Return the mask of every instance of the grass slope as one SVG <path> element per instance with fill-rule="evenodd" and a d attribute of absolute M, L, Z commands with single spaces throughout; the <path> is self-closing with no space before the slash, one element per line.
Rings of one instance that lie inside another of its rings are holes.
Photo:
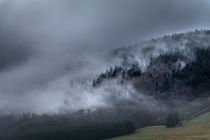
<path fill-rule="evenodd" d="M 185 123 L 182 127 L 171 128 L 167 128 L 164 126 L 156 126 L 148 127 L 141 129 L 137 130 L 136 133 L 131 135 L 109 139 L 110 140 L 210 140 L 210 113 L 206 113 L 190 121 Z"/>

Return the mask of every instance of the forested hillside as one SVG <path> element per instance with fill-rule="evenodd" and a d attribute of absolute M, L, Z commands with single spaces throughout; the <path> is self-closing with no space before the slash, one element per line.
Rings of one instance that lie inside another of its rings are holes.
<path fill-rule="evenodd" d="M 172 113 L 177 112 L 181 120 L 188 119 L 193 111 L 189 111 L 195 106 L 193 101 L 199 100 L 197 108 L 203 104 L 199 99 L 210 96 L 210 30 L 196 30 L 196 31 L 165 36 L 140 43 L 128 47 L 115 50 L 109 54 L 109 59 L 112 63 L 112 67 L 108 68 L 106 72 L 96 74 L 90 85 L 92 91 L 97 90 L 98 95 L 103 94 L 99 91 L 106 91 L 103 95 L 104 98 L 109 93 L 108 97 L 104 99 L 111 105 L 94 109 L 83 109 L 75 111 L 64 110 L 58 114 L 19 114 L 15 115 L 11 114 L 0 115 L 0 140 L 43 140 L 47 139 L 56 140 L 64 140 L 68 139 L 77 140 L 88 138 L 89 139 L 95 140 L 113 137 L 133 133 L 136 128 L 140 128 L 152 125 L 165 125 L 167 116 Z M 189 105 L 191 103 L 194 105 Z"/>
<path fill-rule="evenodd" d="M 210 32 L 205 30 L 199 31 L 197 30 L 193 32 L 179 34 L 175 34 L 171 36 L 165 36 L 162 38 L 154 39 L 150 41 L 144 42 L 141 44 L 117 50 L 114 53 L 119 56 L 122 61 L 121 65 L 108 69 L 105 73 L 100 74 L 97 78 L 93 80 L 93 86 L 96 87 L 103 85 L 103 81 L 110 81 L 114 79 L 118 79 L 118 83 L 122 84 L 126 83 L 132 83 L 133 87 L 139 92 L 143 90 L 146 95 L 150 95 L 156 97 L 154 98 L 163 99 L 186 98 L 190 100 L 198 97 L 209 96 L 210 78 L 210 38 Z M 164 44 L 164 48 L 160 48 L 160 43 Z M 154 46 L 149 49 L 147 48 L 152 44 Z M 141 54 L 142 55 L 149 55 L 142 58 Z M 170 47 L 171 51 L 167 51 Z"/>

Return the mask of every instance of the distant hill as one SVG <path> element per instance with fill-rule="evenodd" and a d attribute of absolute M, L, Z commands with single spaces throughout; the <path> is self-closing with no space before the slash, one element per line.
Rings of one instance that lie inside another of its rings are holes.
<path fill-rule="evenodd" d="M 129 67 L 129 66 L 138 62 L 140 67 L 144 69 L 150 64 L 151 58 L 154 59 L 161 55 L 166 54 L 171 54 L 179 52 L 182 56 L 191 60 L 195 59 L 195 56 L 194 51 L 199 48 L 203 49 L 205 48 L 209 48 L 210 40 L 210 30 L 194 30 L 196 31 L 192 31 L 183 33 L 168 35 L 146 41 L 145 41 L 131 45 L 130 46 L 114 50 L 110 55 L 111 57 L 112 62 L 121 66 Z"/>
<path fill-rule="evenodd" d="M 103 97 L 108 98 L 103 98 L 111 106 L 98 108 L 94 110 L 79 110 L 74 112 L 64 111 L 58 114 L 15 114 L 0 115 L 0 140 L 44 140 L 48 139 L 57 140 L 68 140 L 66 139 L 81 140 L 88 139 L 95 140 L 104 139 L 134 133 L 136 128 L 137 130 L 135 134 L 123 137 L 115 138 L 112 140 L 135 140 L 139 139 L 162 140 L 171 138 L 175 140 L 186 139 L 209 139 L 209 114 L 204 114 L 210 111 L 210 30 L 196 30 L 195 31 L 165 36 L 140 43 L 124 48 L 118 49 L 111 52 L 109 58 L 113 65 L 104 72 L 99 73 L 92 81 L 92 85 L 82 83 L 90 89 L 88 92 L 95 92 Z M 176 112 L 179 116 L 182 126 L 169 129 L 165 127 L 167 115 Z"/>
<path fill-rule="evenodd" d="M 196 31 L 178 34 L 174 34 L 170 36 L 164 36 L 160 38 L 154 39 L 137 44 L 129 47 L 116 50 L 112 52 L 112 56 L 113 62 L 118 61 L 118 65 L 109 69 L 104 73 L 101 74 L 93 80 L 93 87 L 100 87 L 100 85 L 103 85 L 103 81 L 111 81 L 118 78 L 118 83 L 121 84 L 132 83 L 133 87 L 138 91 L 147 95 L 150 95 L 158 99 L 166 100 L 167 99 L 186 98 L 187 100 L 191 100 L 200 97 L 210 96 L 209 88 L 210 89 L 210 30 L 194 30 Z"/>

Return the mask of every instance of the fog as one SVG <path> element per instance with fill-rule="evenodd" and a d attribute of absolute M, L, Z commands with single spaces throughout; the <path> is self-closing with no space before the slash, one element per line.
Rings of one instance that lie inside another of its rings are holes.
<path fill-rule="evenodd" d="M 107 107 L 116 101 L 109 100 L 115 92 L 118 98 L 129 98 L 133 92 L 125 90 L 117 85 L 113 88 L 118 91 L 111 91 L 105 88 L 95 90 L 90 88 L 91 79 L 98 74 L 105 71 L 108 67 L 114 65 L 109 61 L 107 61 L 107 53 L 115 49 L 155 37 L 176 32 L 181 32 L 196 29 L 208 28 L 210 24 L 209 12 L 210 2 L 207 0 L 194 1 L 190 0 L 178 0 L 174 1 L 162 0 L 134 0 L 130 1 L 122 0 L 79 0 L 75 1 L 71 0 L 0 0 L 0 111 L 4 113 L 29 112 L 41 113 L 50 112 L 57 112 L 63 109 L 71 110 L 96 108 L 99 107 Z M 147 103 L 147 97 L 142 97 Z"/>

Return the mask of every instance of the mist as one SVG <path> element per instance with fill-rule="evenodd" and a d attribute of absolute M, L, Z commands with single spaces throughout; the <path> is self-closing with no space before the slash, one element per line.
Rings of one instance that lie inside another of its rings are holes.
<path fill-rule="evenodd" d="M 118 85 L 109 89 L 105 87 L 98 89 L 91 89 L 91 80 L 98 74 L 104 71 L 113 65 L 112 61 L 108 61 L 107 54 L 112 50 L 138 42 L 163 35 L 197 29 L 208 28 L 210 24 L 209 11 L 210 2 L 206 0 L 197 1 L 185 0 L 170 1 L 166 0 L 135 0 L 131 1 L 121 0 L 108 0 L 104 1 L 92 0 L 57 0 L 53 1 L 47 0 L 43 1 L 39 0 L 1 0 L 0 3 L 0 100 L 0 111 L 4 113 L 31 112 L 39 113 L 58 112 L 61 110 L 96 109 L 100 107 L 108 107 L 117 102 L 116 100 L 130 99 L 136 98 L 136 93 L 128 87 L 123 88 Z M 140 94 L 141 99 L 155 106 L 156 102 Z M 117 97 L 115 101 L 113 95 Z"/>

